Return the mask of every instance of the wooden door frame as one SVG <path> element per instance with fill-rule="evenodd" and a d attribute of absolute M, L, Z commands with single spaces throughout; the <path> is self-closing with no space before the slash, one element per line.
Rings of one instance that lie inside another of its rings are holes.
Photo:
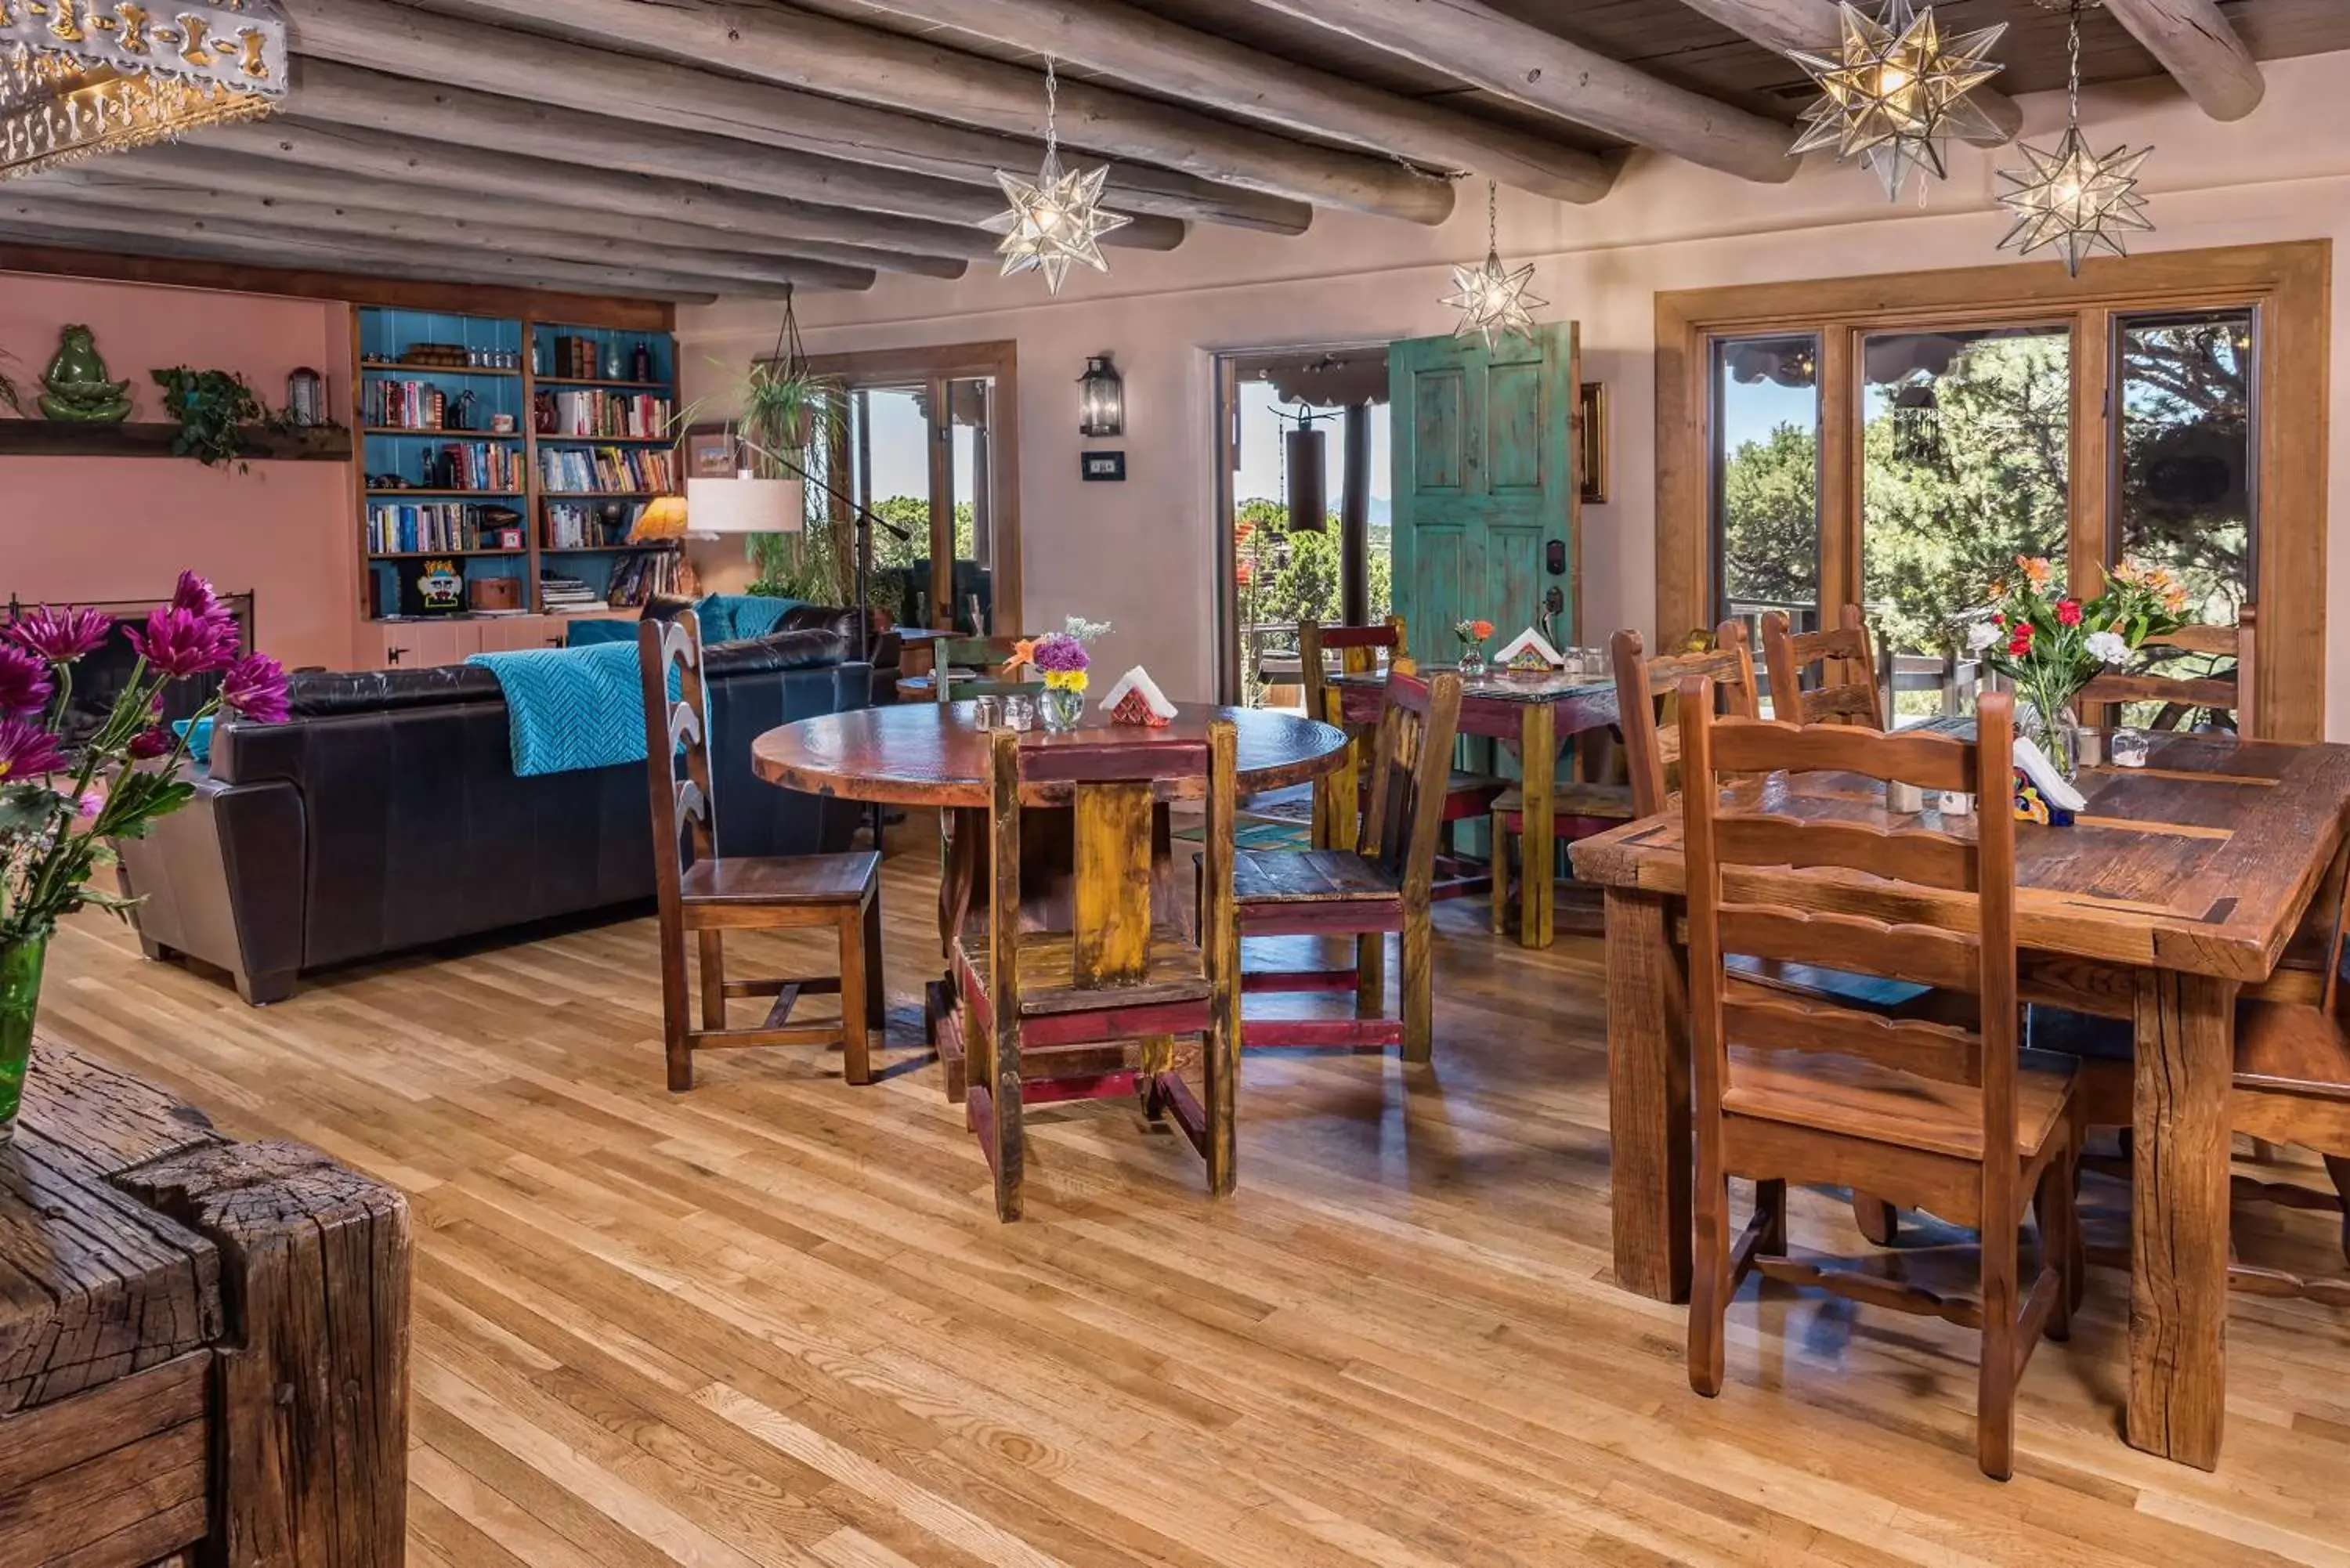
<path fill-rule="evenodd" d="M 946 412 L 945 388 L 949 381 L 992 377 L 995 384 L 989 436 L 991 458 L 993 577 L 992 631 L 1023 628 L 1019 412 L 1016 342 L 999 340 L 811 355 L 809 367 L 818 374 L 836 377 L 847 391 L 921 384 L 931 389 L 933 408 Z M 942 583 L 951 592 L 951 559 L 942 561 L 933 549 L 931 605 L 934 610 Z M 935 506 L 951 458 L 933 442 L 929 472 Z M 949 493 L 944 501 L 951 520 L 953 498 Z"/>
<path fill-rule="evenodd" d="M 2112 456 L 2108 414 L 2113 316 L 2252 307 L 2261 351 L 2254 417 L 2259 506 L 2254 591 L 2263 629 L 2257 732 L 2286 741 L 2322 739 L 2324 711 L 2331 241 L 2323 239 L 2091 260 L 2074 279 L 2056 263 L 2014 264 L 1658 293 L 1656 297 L 1657 412 L 1657 629 L 1663 639 L 1712 620 L 1711 342 L 1730 337 L 1822 333 L 1822 603 L 1828 603 L 1831 542 L 1857 537 L 1858 465 L 1830 469 L 1826 458 L 1858 421 L 1857 386 L 1827 371 L 1866 331 L 1983 325 L 1988 318 L 2068 320 L 2085 351 L 2074 354 L 2069 512 L 2072 541 L 2104 540 Z M 1853 404 L 1844 414 L 1829 401 L 1831 379 Z M 2069 551 L 2075 574 L 2087 573 L 2085 552 Z"/>

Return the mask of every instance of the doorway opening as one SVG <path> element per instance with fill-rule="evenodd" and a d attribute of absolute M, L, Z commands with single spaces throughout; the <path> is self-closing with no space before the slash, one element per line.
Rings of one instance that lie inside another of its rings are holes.
<path fill-rule="evenodd" d="M 1388 357 L 1385 344 L 1235 352 L 1217 357 L 1218 505 L 1222 524 L 1217 576 L 1219 700 L 1241 705 L 1303 710 L 1296 630 L 1302 620 L 1359 625 L 1385 619 L 1392 604 Z"/>

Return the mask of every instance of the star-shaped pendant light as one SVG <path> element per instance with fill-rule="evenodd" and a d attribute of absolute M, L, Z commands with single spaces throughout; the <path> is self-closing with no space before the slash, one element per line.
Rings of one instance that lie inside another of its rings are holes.
<path fill-rule="evenodd" d="M 1516 335 L 1531 342 L 1534 335 L 1531 311 L 1544 307 L 1549 302 L 1525 293 L 1534 270 L 1532 263 L 1513 270 L 1505 270 L 1498 254 L 1497 226 L 1497 186 L 1489 181 L 1489 252 L 1482 266 L 1455 265 L 1452 269 L 1453 293 L 1441 301 L 1462 313 L 1453 336 L 1461 337 L 1479 332 L 1490 350 L 1499 337 Z"/>
<path fill-rule="evenodd" d="M 1790 57 L 1813 77 L 1824 94 L 1803 115 L 1804 127 L 1791 151 L 1795 156 L 1821 147 L 1834 147 L 1841 160 L 1859 159 L 1877 176 L 1890 200 L 1898 200 L 1912 169 L 1923 169 L 1934 178 L 1946 178 L 1945 147 L 1950 136 L 1999 138 L 1997 130 L 1969 95 L 2004 67 L 1983 57 L 2005 30 L 2005 24 L 1945 37 L 1930 5 L 1918 12 L 1910 0 L 1889 0 L 1874 19 L 1847 0 L 1840 5 L 1840 43 L 1834 56 L 1791 50 Z"/>
<path fill-rule="evenodd" d="M 994 175 L 1011 204 L 1010 209 L 983 222 L 981 227 L 1004 236 L 997 250 L 1003 260 L 1000 275 L 1007 277 L 1033 269 L 1042 271 L 1050 293 L 1057 296 L 1072 263 L 1081 263 L 1105 274 L 1109 270 L 1098 246 L 1099 236 L 1130 223 L 1129 217 L 1102 211 L 1097 205 L 1108 173 L 1107 165 L 1087 171 L 1064 171 L 1059 158 L 1056 130 L 1057 84 L 1054 63 L 1048 56 L 1045 61 L 1047 100 L 1045 155 L 1040 174 L 1034 181 L 998 170 Z"/>
<path fill-rule="evenodd" d="M 2054 149 L 2044 151 L 2026 144 L 2019 146 L 2030 167 L 2025 171 L 1998 170 L 1999 177 L 2013 187 L 1999 199 L 2016 214 L 2016 222 L 1999 245 L 2027 255 L 2044 246 L 2061 246 L 2069 275 L 2077 276 L 2083 259 L 2100 249 L 2118 257 L 2126 254 L 2119 234 L 2128 231 L 2150 232 L 2154 225 L 2144 216 L 2145 200 L 2137 193 L 2137 171 L 2153 149 L 2130 150 L 2121 145 L 2100 156 L 2092 151 L 2079 125 L 2080 39 L 2078 1 L 2073 5 L 2070 32 L 2070 97 L 2067 130 Z"/>

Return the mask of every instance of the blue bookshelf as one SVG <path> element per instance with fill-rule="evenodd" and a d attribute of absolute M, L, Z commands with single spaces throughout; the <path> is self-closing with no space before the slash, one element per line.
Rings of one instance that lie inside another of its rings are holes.
<path fill-rule="evenodd" d="M 357 312 L 360 520 L 366 565 L 363 614 L 371 620 L 416 611 L 416 582 L 430 562 L 446 562 L 448 570 L 429 574 L 441 590 L 453 576 L 471 602 L 472 584 L 490 576 L 515 579 L 516 607 L 536 613 L 579 606 L 551 601 L 545 579 L 550 575 L 585 584 L 594 602 L 665 584 L 675 569 L 676 545 L 629 545 L 627 536 L 646 503 L 681 483 L 673 446 L 675 344 L 670 334 L 400 308 L 368 307 Z"/>

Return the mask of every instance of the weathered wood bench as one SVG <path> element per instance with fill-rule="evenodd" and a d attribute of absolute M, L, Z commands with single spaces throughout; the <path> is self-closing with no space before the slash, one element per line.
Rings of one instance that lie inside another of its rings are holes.
<path fill-rule="evenodd" d="M 403 1560 L 411 1242 L 407 1205 L 401 1194 L 298 1144 L 232 1142 L 172 1095 L 50 1039 L 39 1039 L 15 1144 L 0 1150 L 0 1565 L 140 1568 L 150 1563 L 394 1568 Z"/>

